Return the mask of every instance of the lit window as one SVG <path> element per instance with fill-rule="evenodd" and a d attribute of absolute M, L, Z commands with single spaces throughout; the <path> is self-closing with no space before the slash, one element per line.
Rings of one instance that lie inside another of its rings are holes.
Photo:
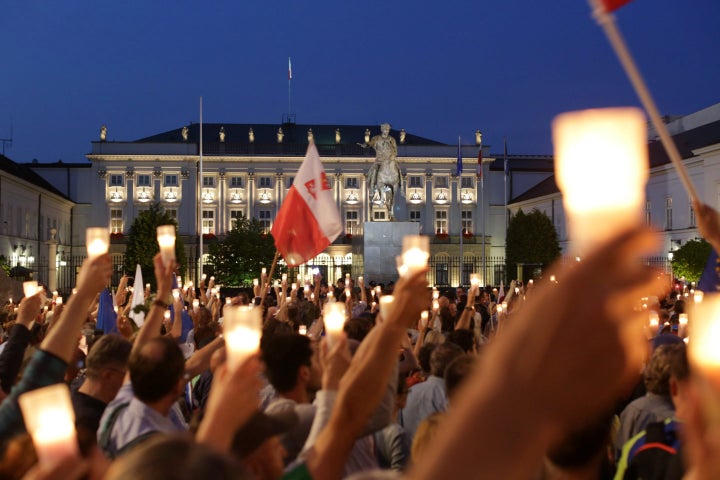
<path fill-rule="evenodd" d="M 448 177 L 446 176 L 438 176 L 434 178 L 434 184 L 435 188 L 448 188 Z"/>
<path fill-rule="evenodd" d="M 345 233 L 351 235 L 357 233 L 358 221 L 358 211 L 346 211 L 346 220 Z"/>
<path fill-rule="evenodd" d="M 471 234 L 473 231 L 472 210 L 463 210 L 461 213 L 461 223 L 462 233 L 467 234 Z"/>
<path fill-rule="evenodd" d="M 214 210 L 202 210 L 202 234 L 215 234 Z"/>
<path fill-rule="evenodd" d="M 269 210 L 258 210 L 258 219 L 262 225 L 264 233 L 269 233 L 271 229 L 272 223 L 272 212 Z"/>
<path fill-rule="evenodd" d="M 110 232 L 113 234 L 117 234 L 122 233 L 123 229 L 122 209 L 110 209 Z"/>
<path fill-rule="evenodd" d="M 435 215 L 435 229 L 437 234 L 448 234 L 448 210 L 436 210 Z"/>

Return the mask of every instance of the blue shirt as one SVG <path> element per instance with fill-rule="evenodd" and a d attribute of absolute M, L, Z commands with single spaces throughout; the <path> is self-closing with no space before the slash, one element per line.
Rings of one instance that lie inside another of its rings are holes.
<path fill-rule="evenodd" d="M 405 430 L 410 439 L 414 438 L 415 433 L 420 423 L 430 415 L 436 412 L 443 412 L 447 410 L 447 400 L 444 379 L 432 375 L 424 382 L 416 384 L 409 390 L 406 407 L 399 412 L 399 423 Z"/>

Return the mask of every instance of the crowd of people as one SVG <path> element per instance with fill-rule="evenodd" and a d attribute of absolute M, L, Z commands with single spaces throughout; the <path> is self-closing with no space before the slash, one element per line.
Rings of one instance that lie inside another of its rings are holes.
<path fill-rule="evenodd" d="M 446 478 L 536 479 L 720 478 L 718 427 L 692 373 L 678 320 L 685 307 L 665 278 L 636 259 L 657 249 L 657 237 L 647 228 L 628 231 L 583 257 L 582 261 L 555 265 L 532 282 L 495 289 L 477 286 L 440 292 L 426 285 L 426 269 L 402 276 L 392 285 L 371 286 L 349 276 L 329 286 L 318 274 L 294 284 L 261 276 L 252 293 L 224 298 L 211 279 L 187 288 L 178 284 L 175 265 L 154 257 L 155 288 L 141 327 L 131 319 L 125 278 L 117 288 L 114 334 L 98 329 L 98 316 L 113 270 L 108 254 L 84 261 L 74 292 L 63 306 L 41 291 L 4 308 L 0 368 L 0 437 L 2 444 L 0 479 L 116 479 L 225 478 L 229 479 Z M 27 392 L 57 383 L 67 384 L 75 413 L 78 454 L 40 463 L 17 399 Z M 222 314 L 228 305 L 252 305 L 264 313 L 260 349 L 234 369 L 227 366 Z M 323 323 L 323 308 L 329 301 L 344 304 L 347 317 L 342 334 L 330 342 Z M 701 231 L 718 250 L 720 227 L 715 210 L 696 204 Z M 661 320 L 656 329 L 647 322 L 650 310 Z M 639 299 L 657 298 L 638 308 Z"/>

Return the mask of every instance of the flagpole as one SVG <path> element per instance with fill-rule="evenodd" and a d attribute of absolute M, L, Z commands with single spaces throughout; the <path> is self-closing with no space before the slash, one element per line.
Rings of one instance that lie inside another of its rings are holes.
<path fill-rule="evenodd" d="M 504 203 L 505 215 L 504 213 L 505 221 L 505 230 L 507 236 L 508 223 L 507 200 L 508 202 L 507 187 L 508 166 L 507 149 L 507 144 L 506 137 L 504 137 L 504 163 L 503 167 L 504 189 Z"/>
<path fill-rule="evenodd" d="M 463 238 L 464 230 L 462 222 L 462 213 L 461 214 L 460 237 L 460 273 L 458 285 L 460 286 L 463 285 L 464 261 L 464 245 Z M 462 176 L 461 178 L 462 170 L 462 162 L 461 139 L 458 135 L 458 145 L 457 174 L 458 178 L 459 194 L 462 195 Z"/>
<path fill-rule="evenodd" d="M 482 246 L 482 270 L 483 286 L 487 286 L 486 267 L 486 253 L 485 236 L 485 232 L 486 224 L 485 226 L 486 212 L 485 204 L 484 185 L 484 168 L 481 161 L 480 167 L 481 171 L 481 204 L 482 212 L 481 210 L 482 222 L 482 238 L 481 242 Z M 482 146 L 479 147 L 482 149 Z"/>
<path fill-rule="evenodd" d="M 654 101 L 624 41 L 620 32 L 615 23 L 613 15 L 608 13 L 602 5 L 600 0 L 590 0 L 594 15 L 598 23 L 602 27 L 621 63 L 644 107 L 650 117 L 652 123 L 660 137 L 662 143 L 676 170 L 692 202 L 698 200 L 698 195 L 688 175 L 680 154 L 665 125 L 662 120 Z"/>
<path fill-rule="evenodd" d="M 288 57 L 288 122 L 291 114 L 291 84 L 292 76 L 291 59 L 292 58 Z"/>
<path fill-rule="evenodd" d="M 270 287 L 270 283 L 272 281 L 280 253 L 276 248 L 276 250 L 273 261 L 269 272 L 265 282 L 263 284 L 261 292 L 261 306 L 264 302 L 265 298 L 267 294 L 267 291 Z"/>
<path fill-rule="evenodd" d="M 199 101 L 199 172 L 198 187 L 199 191 L 197 212 L 198 218 L 199 244 L 198 275 L 196 279 L 197 284 L 199 285 L 203 272 L 203 243 L 202 220 L 202 197 L 203 175 L 203 128 L 202 105 L 202 95 Z"/>

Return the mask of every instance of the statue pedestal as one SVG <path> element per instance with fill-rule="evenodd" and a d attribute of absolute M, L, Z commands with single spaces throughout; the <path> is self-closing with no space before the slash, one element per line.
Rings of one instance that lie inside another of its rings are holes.
<path fill-rule="evenodd" d="M 396 259 L 402 252 L 402 240 L 405 235 L 420 235 L 420 223 L 416 222 L 365 222 L 363 228 L 364 232 L 362 236 L 353 236 L 353 278 L 364 274 L 364 281 L 367 286 L 372 281 L 385 284 L 398 279 Z"/>

